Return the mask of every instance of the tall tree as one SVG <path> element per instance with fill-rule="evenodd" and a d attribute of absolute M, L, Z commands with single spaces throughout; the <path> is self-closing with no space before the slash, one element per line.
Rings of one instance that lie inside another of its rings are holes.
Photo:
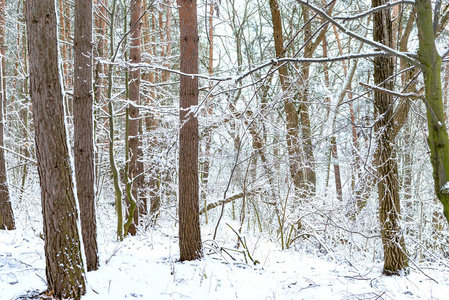
<path fill-rule="evenodd" d="M 376 161 L 378 174 L 378 188 L 379 210 L 382 240 L 384 252 L 384 266 L 383 273 L 387 275 L 397 275 L 403 270 L 407 268 L 407 261 L 403 237 L 401 233 L 399 222 L 400 208 L 398 174 L 396 155 L 394 149 L 394 123 L 392 122 L 394 118 L 392 106 L 393 104 L 393 98 L 391 94 L 374 91 L 375 121 L 374 127 L 377 137 Z M 374 13 L 373 24 L 373 33 L 374 41 L 379 42 L 391 48 L 393 41 L 392 36 L 393 32 L 390 11 L 388 8 Z M 386 56 L 374 58 L 374 83 L 389 90 L 393 90 L 393 81 L 390 79 L 394 71 L 394 62 L 392 57 Z M 372 0 L 372 8 L 386 4 L 386 0 Z"/>
<path fill-rule="evenodd" d="M 441 63 L 442 59 L 438 52 L 435 43 L 435 28 L 432 16 L 432 5 L 430 0 L 416 0 L 415 4 L 419 43 L 418 58 L 422 65 L 421 68 L 423 73 L 425 90 L 425 102 L 427 110 L 428 134 L 428 144 L 431 151 L 431 161 L 433 168 L 433 175 L 436 195 L 444 207 L 444 215 L 449 223 L 449 136 L 445 125 L 441 78 Z M 435 16 L 435 21 L 438 25 L 438 16 Z"/>
<path fill-rule="evenodd" d="M 142 153 L 141 143 L 139 138 L 141 130 L 141 122 L 139 109 L 140 101 L 140 68 L 135 68 L 131 67 L 129 74 L 129 102 L 128 106 L 129 116 L 129 142 L 130 159 L 128 177 L 132 184 L 132 196 L 135 200 L 134 206 L 130 205 L 128 212 L 133 217 L 134 223 L 129 227 L 129 231 L 132 235 L 136 233 L 135 227 L 138 223 L 140 208 L 146 199 L 143 196 L 144 180 L 143 163 L 141 159 Z M 130 33 L 131 37 L 130 44 L 130 63 L 137 64 L 141 62 L 141 26 L 142 28 L 141 16 L 143 12 L 142 0 L 131 0 L 131 8 Z"/>
<path fill-rule="evenodd" d="M 199 188 L 198 165 L 198 151 L 199 143 L 198 120 L 195 114 L 195 108 L 198 103 L 198 78 L 191 76 L 180 76 L 180 121 L 179 144 L 179 230 L 180 260 L 194 260 L 202 256 L 202 248 L 199 215 Z M 197 20 L 197 0 L 178 0 L 180 32 L 180 71 L 185 74 L 198 74 L 198 44 L 199 42 Z"/>
<path fill-rule="evenodd" d="M 74 145 L 75 171 L 77 187 L 77 193 L 80 206 L 80 213 L 82 233 L 86 258 L 87 271 L 98 269 L 98 248 L 96 238 L 95 188 L 94 161 L 93 113 L 92 58 L 93 47 L 92 42 L 92 23 L 93 19 L 92 6 L 92 0 L 77 0 L 75 7 L 74 68 L 74 99 L 73 104 L 74 134 Z"/>
<path fill-rule="evenodd" d="M 4 77 L 5 67 L 5 53 L 6 13 L 6 0 L 0 0 L 0 76 L 0 229 L 15 229 L 15 224 L 13 212 L 11 204 L 7 180 L 5 155 L 4 144 L 4 114 L 3 116 L 4 105 L 6 98 L 6 94 Z"/>
<path fill-rule="evenodd" d="M 294 185 L 297 189 L 301 187 L 303 182 L 301 177 L 300 164 L 301 149 L 299 141 L 299 119 L 295 105 L 292 98 L 288 70 L 286 65 L 282 65 L 278 69 L 282 89 L 285 94 L 284 109 L 286 117 L 287 146 L 289 157 L 289 162 L 290 174 L 294 182 Z M 278 3 L 276 0 L 271 0 L 269 1 L 273 26 L 273 31 L 276 56 L 280 58 L 284 57 L 285 53 L 283 32 L 282 25 L 282 21 Z"/>
<path fill-rule="evenodd" d="M 30 68 L 30 93 L 33 104 L 33 113 L 35 128 L 35 136 L 36 152 L 40 182 L 44 229 L 46 265 L 46 274 L 48 289 L 58 298 L 66 298 L 79 299 L 85 292 L 85 284 L 80 237 L 78 227 L 78 215 L 76 199 L 73 188 L 72 169 L 70 161 L 64 112 L 63 95 L 59 67 L 57 26 L 55 0 L 41 0 L 39 1 L 26 1 L 26 14 L 27 34 Z"/>

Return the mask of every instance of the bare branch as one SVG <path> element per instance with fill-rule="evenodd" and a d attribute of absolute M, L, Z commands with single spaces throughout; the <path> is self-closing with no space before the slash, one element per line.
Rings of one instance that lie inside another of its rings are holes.
<path fill-rule="evenodd" d="M 385 94 L 389 94 L 394 96 L 402 98 L 417 99 L 424 99 L 424 95 L 421 95 L 413 92 L 405 93 L 401 93 L 397 92 L 387 89 L 376 86 L 371 85 L 360 82 L 360 85 Z"/>
<path fill-rule="evenodd" d="M 375 48 L 375 49 L 379 49 L 384 51 L 393 56 L 399 57 L 405 60 L 411 64 L 417 66 L 421 68 L 423 67 L 417 59 L 411 58 L 412 54 L 399 52 L 393 49 L 382 44 L 369 39 L 363 37 L 359 35 L 348 29 L 335 20 L 333 17 L 329 16 L 326 12 L 321 9 L 314 6 L 307 1 L 301 0 L 295 0 L 300 4 L 305 6 L 313 10 L 326 20 L 327 20 L 333 24 L 339 29 L 348 35 L 358 40 Z"/>
<path fill-rule="evenodd" d="M 393 7 L 399 5 L 405 4 L 409 4 L 414 5 L 416 1 L 407 0 L 402 1 L 390 2 L 385 4 L 371 9 L 359 14 L 347 16 L 343 16 L 337 17 L 338 16 L 333 17 L 334 19 L 339 20 L 347 21 L 365 17 L 375 12 Z"/>
<path fill-rule="evenodd" d="M 377 57 L 382 56 L 388 56 L 390 53 L 380 51 L 364 53 L 344 55 L 335 57 L 315 58 L 305 58 L 301 57 L 293 58 L 289 58 L 271 59 L 271 60 L 253 68 L 239 75 L 231 76 L 217 77 L 199 74 L 188 74 L 168 68 L 146 63 L 131 63 L 122 61 L 118 63 L 104 60 L 97 59 L 104 64 L 114 64 L 126 68 L 139 68 L 169 72 L 182 76 L 188 76 L 211 81 L 228 81 L 235 80 L 233 81 L 238 82 L 255 72 L 270 66 L 275 65 L 289 63 L 316 63 L 333 62 L 353 59 Z"/>

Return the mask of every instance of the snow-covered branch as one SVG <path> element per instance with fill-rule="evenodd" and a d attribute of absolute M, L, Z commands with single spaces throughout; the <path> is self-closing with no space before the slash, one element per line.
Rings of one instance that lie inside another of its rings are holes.
<path fill-rule="evenodd" d="M 347 21 L 362 18 L 374 13 L 375 12 L 393 7 L 398 5 L 407 4 L 414 5 L 416 1 L 407 0 L 402 1 L 390 2 L 383 5 L 379 6 L 376 7 L 363 12 L 363 13 L 353 15 L 345 16 L 338 16 L 332 17 L 336 20 L 340 20 Z"/>
<path fill-rule="evenodd" d="M 407 93 L 401 93 L 397 92 L 387 89 L 377 86 L 375 86 L 360 82 L 360 85 L 379 92 L 392 95 L 398 97 L 402 98 L 417 99 L 424 99 L 424 95 L 421 95 L 413 92 Z"/>
<path fill-rule="evenodd" d="M 334 17 L 329 16 L 326 12 L 321 9 L 314 6 L 307 1 L 301 0 L 295 0 L 300 4 L 305 6 L 311 9 L 320 15 L 324 19 L 330 22 L 343 32 L 348 35 L 356 39 L 377 49 L 382 50 L 393 56 L 399 57 L 403 59 L 413 65 L 417 66 L 422 67 L 418 60 L 412 58 L 413 54 L 407 53 L 403 53 L 395 50 L 382 44 L 366 38 L 360 35 L 359 35 L 340 24 Z"/>

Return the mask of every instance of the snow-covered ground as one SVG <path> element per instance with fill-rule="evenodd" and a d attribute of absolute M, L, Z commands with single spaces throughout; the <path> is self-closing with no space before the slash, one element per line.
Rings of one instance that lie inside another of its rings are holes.
<path fill-rule="evenodd" d="M 280 250 L 280 247 L 266 236 L 260 235 L 244 235 L 251 257 L 261 263 L 254 265 L 250 260 L 246 264 L 243 254 L 231 250 L 236 242 L 234 233 L 225 225 L 221 226 L 221 238 L 217 240 L 224 243 L 219 246 L 210 241 L 213 225 L 204 226 L 203 235 L 207 255 L 201 260 L 192 262 L 176 262 L 179 255 L 177 240 L 177 230 L 172 221 L 165 226 L 143 232 L 134 237 L 128 237 L 122 242 L 115 241 L 112 231 L 99 228 L 100 267 L 98 271 L 87 273 L 88 293 L 82 298 L 86 300 L 105 299 L 302 299 L 449 299 L 449 269 L 435 265 L 427 265 L 412 266 L 410 275 L 406 276 L 385 277 L 381 275 L 381 263 L 365 261 L 350 262 L 346 259 L 307 250 Z M 35 233 L 19 229 L 15 231 L 0 231 L 0 299 L 26 299 L 45 290 L 45 260 L 43 248 L 43 240 Z M 221 246 L 228 247 L 227 253 L 216 251 Z"/>

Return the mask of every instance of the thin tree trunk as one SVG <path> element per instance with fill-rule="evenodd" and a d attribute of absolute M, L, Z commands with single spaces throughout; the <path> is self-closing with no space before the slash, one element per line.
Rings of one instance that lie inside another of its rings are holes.
<path fill-rule="evenodd" d="M 199 215 L 199 189 L 198 166 L 198 120 L 194 113 L 194 108 L 198 103 L 198 77 L 180 76 L 180 114 L 179 151 L 179 233 L 180 261 L 199 259 L 202 255 L 202 248 Z M 180 31 L 180 71 L 185 74 L 198 74 L 198 45 L 197 4 L 196 0 L 178 0 Z"/>
<path fill-rule="evenodd" d="M 207 195 L 209 176 L 210 167 L 211 161 L 211 154 L 212 134 L 209 130 L 205 138 L 204 160 L 202 176 L 201 175 L 203 185 L 202 192 L 202 200 L 204 201 L 204 205 L 207 206 Z M 209 5 L 208 28 L 209 54 L 208 59 L 208 71 L 209 75 L 213 75 L 213 64 L 214 56 L 213 58 L 214 42 L 213 14 L 214 12 L 214 4 L 211 2 Z M 207 120 L 211 120 L 212 116 L 212 103 L 213 99 L 211 96 L 206 102 L 206 107 L 205 112 Z M 206 225 L 208 220 L 206 212 Z M 213 88 L 210 84 L 209 89 Z"/>
<path fill-rule="evenodd" d="M 26 1 L 26 19 L 28 38 L 30 69 L 30 92 L 33 103 L 36 149 L 42 201 L 45 245 L 46 273 L 48 288 L 56 298 L 66 298 L 79 299 L 85 292 L 85 284 L 78 219 L 77 203 L 73 188 L 72 169 L 70 162 L 64 111 L 63 95 L 59 70 L 58 45 L 56 10 L 54 0 Z"/>
<path fill-rule="evenodd" d="M 376 163 L 377 163 L 378 181 L 379 212 L 380 218 L 381 234 L 384 252 L 384 262 L 383 273 L 386 275 L 399 275 L 401 271 L 405 270 L 408 266 L 407 258 L 405 254 L 405 246 L 399 223 L 400 213 L 398 174 L 396 156 L 394 149 L 394 127 L 393 120 L 394 116 L 392 95 L 375 91 L 374 94 L 375 116 L 375 121 L 374 129 L 377 136 Z M 374 40 L 390 47 L 392 46 L 392 23 L 389 9 L 374 13 L 373 34 Z M 394 73 L 394 67 L 393 58 L 389 57 L 376 57 L 374 60 L 374 83 L 378 85 L 383 83 Z M 385 4 L 385 0 L 372 0 L 372 7 L 376 7 Z M 393 91 L 393 83 L 390 79 L 382 87 Z"/>
<path fill-rule="evenodd" d="M 301 183 L 301 189 L 308 195 L 315 192 L 316 186 L 316 178 L 314 156 L 313 152 L 312 137 L 311 125 L 309 109 L 309 99 L 308 91 L 310 67 L 310 64 L 304 64 L 301 69 L 301 86 L 299 114 L 301 124 L 301 128 L 303 144 L 303 153 L 302 176 L 304 176 Z M 304 57 L 308 58 L 312 56 L 314 50 L 312 44 L 308 41 L 312 35 L 312 31 L 311 22 L 309 22 L 309 10 L 304 7 L 303 9 L 304 23 L 308 22 L 304 29 L 304 42 L 307 43 L 304 49 Z"/>
<path fill-rule="evenodd" d="M 115 138 L 114 129 L 114 108 L 112 99 L 113 79 L 114 65 L 110 63 L 108 70 L 108 87 L 107 94 L 108 108 L 107 108 L 109 116 L 108 115 L 109 131 L 109 158 L 112 175 L 113 179 L 115 196 L 115 207 L 117 215 L 117 238 L 122 241 L 123 238 L 123 216 L 122 197 L 123 193 L 121 187 L 119 170 L 118 169 L 115 158 L 114 142 Z M 112 56 L 114 52 L 114 26 L 116 10 L 116 0 L 113 0 L 111 9 L 110 20 L 110 55 Z M 111 58 L 114 60 L 114 57 Z"/>
<path fill-rule="evenodd" d="M 330 138 L 331 148 L 331 155 L 329 155 L 329 165 L 331 160 L 330 158 L 331 156 L 335 159 L 332 161 L 334 168 L 334 174 L 335 184 L 337 197 L 341 202 L 343 198 L 342 192 L 341 177 L 339 164 L 338 159 L 338 150 L 337 146 L 336 139 L 333 132 Z M 328 90 L 330 86 L 329 69 L 326 63 L 324 66 L 324 70 L 325 84 Z M 323 57 L 328 57 L 327 41 L 325 37 L 323 40 Z M 328 105 L 327 110 L 328 116 L 331 108 L 330 98 L 326 98 L 326 102 Z M 326 188 L 329 180 L 330 165 L 327 173 Z M 345 67 L 345 76 L 347 76 L 347 71 Z M 337 110 L 337 107 L 333 108 Z"/>
<path fill-rule="evenodd" d="M 160 187 L 158 163 L 154 155 L 150 160 L 151 162 L 147 168 L 146 174 L 148 179 L 148 185 L 147 187 L 149 196 L 150 212 L 153 222 L 155 222 L 159 213 L 160 203 L 160 198 L 159 193 Z M 151 7 L 151 11 L 144 16 L 143 21 L 143 30 L 144 50 L 152 56 L 156 54 L 155 47 L 156 42 L 155 39 L 155 34 L 151 34 L 151 27 L 153 27 L 153 33 L 155 26 L 155 21 L 153 9 Z M 155 114 L 149 111 L 149 115 L 145 117 L 145 124 L 146 130 L 150 137 L 149 145 L 150 149 L 155 149 L 158 144 L 158 140 L 156 134 L 154 134 L 158 126 L 158 121 Z M 156 100 L 157 94 L 154 87 L 150 86 L 150 88 L 148 105 L 154 105 L 158 102 Z M 147 79 L 150 84 L 156 83 L 155 71 L 150 71 L 147 75 Z M 145 9 L 148 7 L 148 0 L 143 0 Z M 150 26 L 150 18 L 152 23 Z"/>
<path fill-rule="evenodd" d="M 301 188 L 301 179 L 299 167 L 300 163 L 300 146 L 298 138 L 299 138 L 299 120 L 298 115 L 296 112 L 296 108 L 292 100 L 290 89 L 291 91 L 287 67 L 284 65 L 278 68 L 282 89 L 284 93 L 284 109 L 286 116 L 287 146 L 289 157 L 289 162 L 290 174 L 294 182 L 296 188 Z M 276 0 L 269 0 L 273 25 L 273 31 L 276 55 L 279 59 L 284 56 L 284 47 L 283 38 L 282 21 L 278 4 Z"/>
<path fill-rule="evenodd" d="M 93 116 L 92 60 L 92 0 L 77 0 L 77 4 L 75 7 L 75 26 L 74 49 L 75 54 L 74 69 L 74 98 L 73 109 L 74 129 L 74 147 L 75 169 L 78 199 L 80 206 L 80 212 L 82 233 L 86 258 L 87 271 L 96 270 L 98 267 L 98 249 L 96 235 L 95 190 L 94 157 Z"/>
<path fill-rule="evenodd" d="M 4 122 L 5 124 L 4 115 L 4 105 L 6 98 L 6 90 L 4 85 L 5 65 L 5 46 L 6 10 L 6 0 L 0 0 L 0 76 L 0 148 L 0 219 L 0 229 L 7 229 L 11 230 L 15 229 L 15 223 L 8 187 L 6 169 L 5 150 L 3 149 L 4 145 Z"/>
<path fill-rule="evenodd" d="M 129 179 L 132 183 L 132 195 L 135 200 L 135 209 L 131 205 L 128 214 L 133 215 L 134 223 L 130 228 L 130 234 L 136 234 L 135 226 L 138 225 L 139 215 L 139 210 L 143 196 L 141 200 L 144 180 L 143 169 L 143 165 L 141 162 L 142 151 L 139 132 L 140 112 L 138 107 L 140 104 L 140 68 L 131 68 L 129 74 L 129 98 L 130 102 L 128 106 L 129 112 L 129 141 L 128 139 L 130 154 L 129 172 L 128 175 Z M 130 63 L 137 64 L 141 62 L 141 23 L 139 19 L 143 12 L 141 0 L 131 0 L 130 41 Z"/>

